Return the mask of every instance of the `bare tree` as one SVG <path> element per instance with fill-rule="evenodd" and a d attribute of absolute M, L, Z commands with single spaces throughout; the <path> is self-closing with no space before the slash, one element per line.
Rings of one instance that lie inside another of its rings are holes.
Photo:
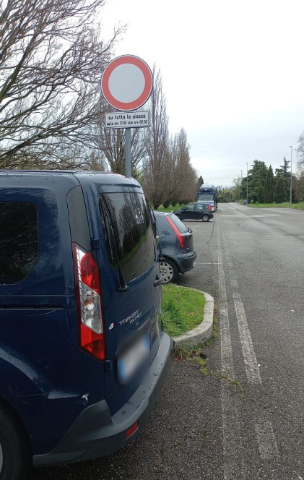
<path fill-rule="evenodd" d="M 174 180 L 174 188 L 173 192 L 172 203 L 186 203 L 195 199 L 197 188 L 197 176 L 196 172 L 191 165 L 190 158 L 190 146 L 188 143 L 186 132 L 183 128 L 179 133 L 175 135 L 174 143 L 175 145 L 174 149 L 175 153 Z"/>
<path fill-rule="evenodd" d="M 152 123 L 150 131 L 147 131 L 145 144 L 146 148 L 146 157 L 143 162 L 143 178 L 142 182 L 146 195 L 156 209 L 162 204 L 166 206 L 180 202 L 186 202 L 194 199 L 197 188 L 197 175 L 190 162 L 190 147 L 187 140 L 186 132 L 182 129 L 173 139 L 169 137 L 168 123 L 168 119 L 166 111 L 166 101 L 163 93 L 161 75 L 153 67 L 153 90 L 150 101 L 150 105 L 152 116 Z"/>
<path fill-rule="evenodd" d="M 293 176 L 293 186 L 295 198 L 296 201 L 300 201 L 303 202 L 304 200 L 304 173 L 302 170 L 297 176 Z"/>
<path fill-rule="evenodd" d="M 153 70 L 153 89 L 149 103 L 151 111 L 151 128 L 146 130 L 146 157 L 143 163 L 143 185 L 147 196 L 155 208 L 161 205 L 165 198 L 168 185 L 168 181 L 165 174 L 169 158 L 169 143 L 168 120 L 166 109 L 166 104 L 165 97 L 163 92 L 161 76 L 159 70 L 157 73 L 154 65 Z"/>
<path fill-rule="evenodd" d="M 298 158 L 298 165 L 299 169 L 304 169 L 304 131 L 300 136 L 298 142 L 297 154 Z"/>
<path fill-rule="evenodd" d="M 110 60 L 113 46 L 118 35 L 123 29 L 114 30 L 113 36 L 107 44 L 99 39 L 94 19 L 106 0 L 0 0 L 0 166 L 5 167 L 19 165 L 37 158 L 55 163 L 59 161 L 76 162 L 85 157 L 85 162 L 91 158 L 91 132 L 89 125 L 96 124 L 97 104 L 100 79 L 106 64 Z"/>

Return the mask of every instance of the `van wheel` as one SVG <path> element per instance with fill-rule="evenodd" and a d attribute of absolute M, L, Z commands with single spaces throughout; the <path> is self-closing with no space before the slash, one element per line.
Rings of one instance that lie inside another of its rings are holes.
<path fill-rule="evenodd" d="M 30 475 L 32 465 L 30 448 L 28 440 L 16 417 L 11 413 L 9 408 L 5 405 L 1 405 L 0 408 L 0 480 L 27 480 Z"/>
<path fill-rule="evenodd" d="M 210 219 L 208 215 L 207 214 L 203 214 L 205 215 L 202 215 L 202 221 L 204 222 L 208 222 Z"/>
<path fill-rule="evenodd" d="M 178 277 L 178 271 L 176 266 L 173 261 L 172 261 L 168 259 L 165 259 L 160 261 L 160 272 L 162 284 L 166 284 L 172 282 L 176 282 Z"/>

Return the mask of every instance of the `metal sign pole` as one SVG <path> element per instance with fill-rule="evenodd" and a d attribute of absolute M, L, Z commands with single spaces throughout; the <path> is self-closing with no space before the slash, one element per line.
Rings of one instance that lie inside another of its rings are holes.
<path fill-rule="evenodd" d="M 125 128 L 125 173 L 126 177 L 131 177 L 131 128 L 150 127 L 150 115 L 146 112 L 139 112 L 138 109 L 147 102 L 151 94 L 153 83 L 152 73 L 148 65 L 141 58 L 131 55 L 123 55 L 112 60 L 106 68 L 103 74 L 101 84 L 103 95 L 108 104 L 118 111 L 106 113 L 106 128 Z"/>
<path fill-rule="evenodd" d="M 126 128 L 125 131 L 125 176 L 127 177 L 131 177 L 131 128 Z"/>

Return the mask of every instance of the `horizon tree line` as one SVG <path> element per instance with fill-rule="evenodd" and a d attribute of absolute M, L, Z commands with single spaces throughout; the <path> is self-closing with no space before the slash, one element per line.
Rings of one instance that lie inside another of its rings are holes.
<path fill-rule="evenodd" d="M 283 164 L 273 172 L 272 166 L 267 167 L 264 161 L 255 160 L 248 172 L 248 176 L 234 180 L 233 195 L 234 199 L 240 199 L 255 203 L 278 203 L 289 202 L 291 197 L 293 202 L 304 201 L 304 171 L 297 174 L 292 174 L 292 184 L 291 181 L 290 163 L 284 156 Z M 247 196 L 247 184 L 248 186 L 248 199 Z M 292 187 L 290 192 L 291 185 Z"/>

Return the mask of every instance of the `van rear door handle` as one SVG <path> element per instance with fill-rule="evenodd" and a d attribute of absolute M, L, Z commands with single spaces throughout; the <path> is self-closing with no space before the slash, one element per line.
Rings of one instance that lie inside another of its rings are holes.
<path fill-rule="evenodd" d="M 155 287 L 160 286 L 162 282 L 161 283 L 161 278 L 157 277 L 156 278 L 156 279 L 153 284 L 154 286 Z"/>

